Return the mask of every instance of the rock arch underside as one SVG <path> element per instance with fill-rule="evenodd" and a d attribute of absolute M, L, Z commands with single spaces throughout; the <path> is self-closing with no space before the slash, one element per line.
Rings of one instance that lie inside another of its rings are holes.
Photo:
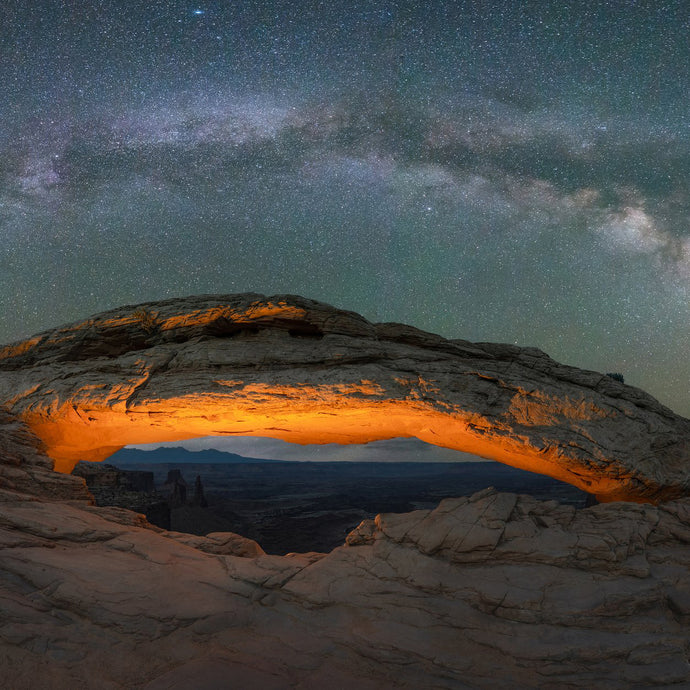
<path fill-rule="evenodd" d="M 645 393 L 602 374 L 561 365 L 537 349 L 445 339 L 401 324 L 373 324 L 358 315 L 301 297 L 242 295 L 193 297 L 124 307 L 5 346 L 0 358 L 0 687 L 166 688 L 170 687 L 351 688 L 614 688 L 687 687 L 690 683 L 690 481 L 690 424 Z M 334 552 L 267 556 L 256 543 L 229 532 L 195 536 L 160 530 L 127 509 L 94 507 L 82 479 L 67 473 L 78 460 L 101 460 L 125 445 L 210 435 L 260 435 L 301 443 L 358 443 L 405 435 L 556 477 L 596 495 L 602 503 L 583 510 L 488 489 L 471 497 L 444 500 L 436 509 L 366 519 Z"/>
<path fill-rule="evenodd" d="M 413 436 L 430 443 L 475 454 L 560 479 L 596 495 L 600 501 L 625 500 L 654 502 L 686 494 L 690 485 L 690 422 L 672 413 L 647 394 L 604 375 L 559 364 L 537 349 L 448 339 L 399 324 L 372 324 L 359 315 L 300 297 L 243 295 L 181 299 L 117 309 L 34 337 L 0 350 L 0 399 L 8 413 L 24 421 L 43 442 L 58 471 L 69 472 L 78 460 L 102 460 L 126 444 L 168 441 L 208 435 L 264 435 L 298 443 L 360 443 L 399 436 Z"/>

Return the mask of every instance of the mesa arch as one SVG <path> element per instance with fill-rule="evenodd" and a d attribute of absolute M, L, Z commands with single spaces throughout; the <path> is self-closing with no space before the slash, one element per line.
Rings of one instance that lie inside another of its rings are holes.
<path fill-rule="evenodd" d="M 690 420 L 679 417 L 645 393 L 598 373 L 559 364 L 537 349 L 447 339 L 400 324 L 372 324 L 359 315 L 302 297 L 283 295 L 270 297 L 248 294 L 191 297 L 119 308 L 33 337 L 0 349 L 0 402 L 9 417 L 23 421 L 38 439 L 59 472 L 69 472 L 78 460 L 102 460 L 127 444 L 180 440 L 199 436 L 246 435 L 273 437 L 297 443 L 359 443 L 405 435 L 551 476 L 596 495 L 602 501 L 626 500 L 656 502 L 685 495 L 690 491 Z"/>

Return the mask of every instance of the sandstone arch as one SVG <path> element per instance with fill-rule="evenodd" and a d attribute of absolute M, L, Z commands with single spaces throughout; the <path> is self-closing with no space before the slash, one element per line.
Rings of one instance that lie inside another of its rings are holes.
<path fill-rule="evenodd" d="M 251 293 L 226 296 L 201 296 L 119 308 L 5 347 L 0 353 L 0 399 L 11 418 L 23 420 L 44 445 L 57 470 L 67 473 L 79 459 L 101 460 L 127 444 L 174 440 L 209 435 L 264 435 L 298 443 L 359 443 L 398 436 L 413 436 L 430 443 L 472 453 L 560 479 L 596 495 L 601 500 L 658 501 L 687 494 L 690 483 L 690 421 L 676 415 L 647 394 L 600 374 L 561 365 L 536 349 L 446 339 L 399 324 L 373 324 L 356 314 L 297 296 L 266 297 Z"/>

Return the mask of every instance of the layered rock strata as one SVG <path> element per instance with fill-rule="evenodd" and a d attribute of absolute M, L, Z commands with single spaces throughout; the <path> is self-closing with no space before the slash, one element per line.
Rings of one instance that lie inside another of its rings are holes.
<path fill-rule="evenodd" d="M 265 435 L 299 443 L 359 443 L 398 436 L 414 436 L 430 443 L 469 452 L 566 481 L 605 500 L 656 501 L 685 496 L 690 485 L 690 422 L 672 413 L 649 395 L 605 375 L 559 364 L 537 349 L 451 340 L 399 324 L 372 324 L 359 315 L 300 297 L 243 294 L 186 298 L 117 309 L 71 325 L 43 333 L 0 350 L 0 402 L 12 417 L 23 420 L 44 445 L 58 470 L 68 472 L 78 460 L 102 460 L 125 444 L 173 440 L 208 435 Z"/>

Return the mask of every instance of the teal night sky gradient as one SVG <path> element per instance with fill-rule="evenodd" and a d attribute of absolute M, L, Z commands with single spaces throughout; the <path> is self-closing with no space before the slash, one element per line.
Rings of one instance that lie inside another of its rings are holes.
<path fill-rule="evenodd" d="M 401 321 L 450 337 L 538 346 L 559 361 L 589 369 L 620 372 L 678 412 L 690 417 L 690 5 L 686 2 L 251 2 L 75 2 L 6 0 L 0 8 L 0 343 L 119 305 L 188 294 L 249 291 L 297 293 L 357 311 L 372 320 Z"/>

